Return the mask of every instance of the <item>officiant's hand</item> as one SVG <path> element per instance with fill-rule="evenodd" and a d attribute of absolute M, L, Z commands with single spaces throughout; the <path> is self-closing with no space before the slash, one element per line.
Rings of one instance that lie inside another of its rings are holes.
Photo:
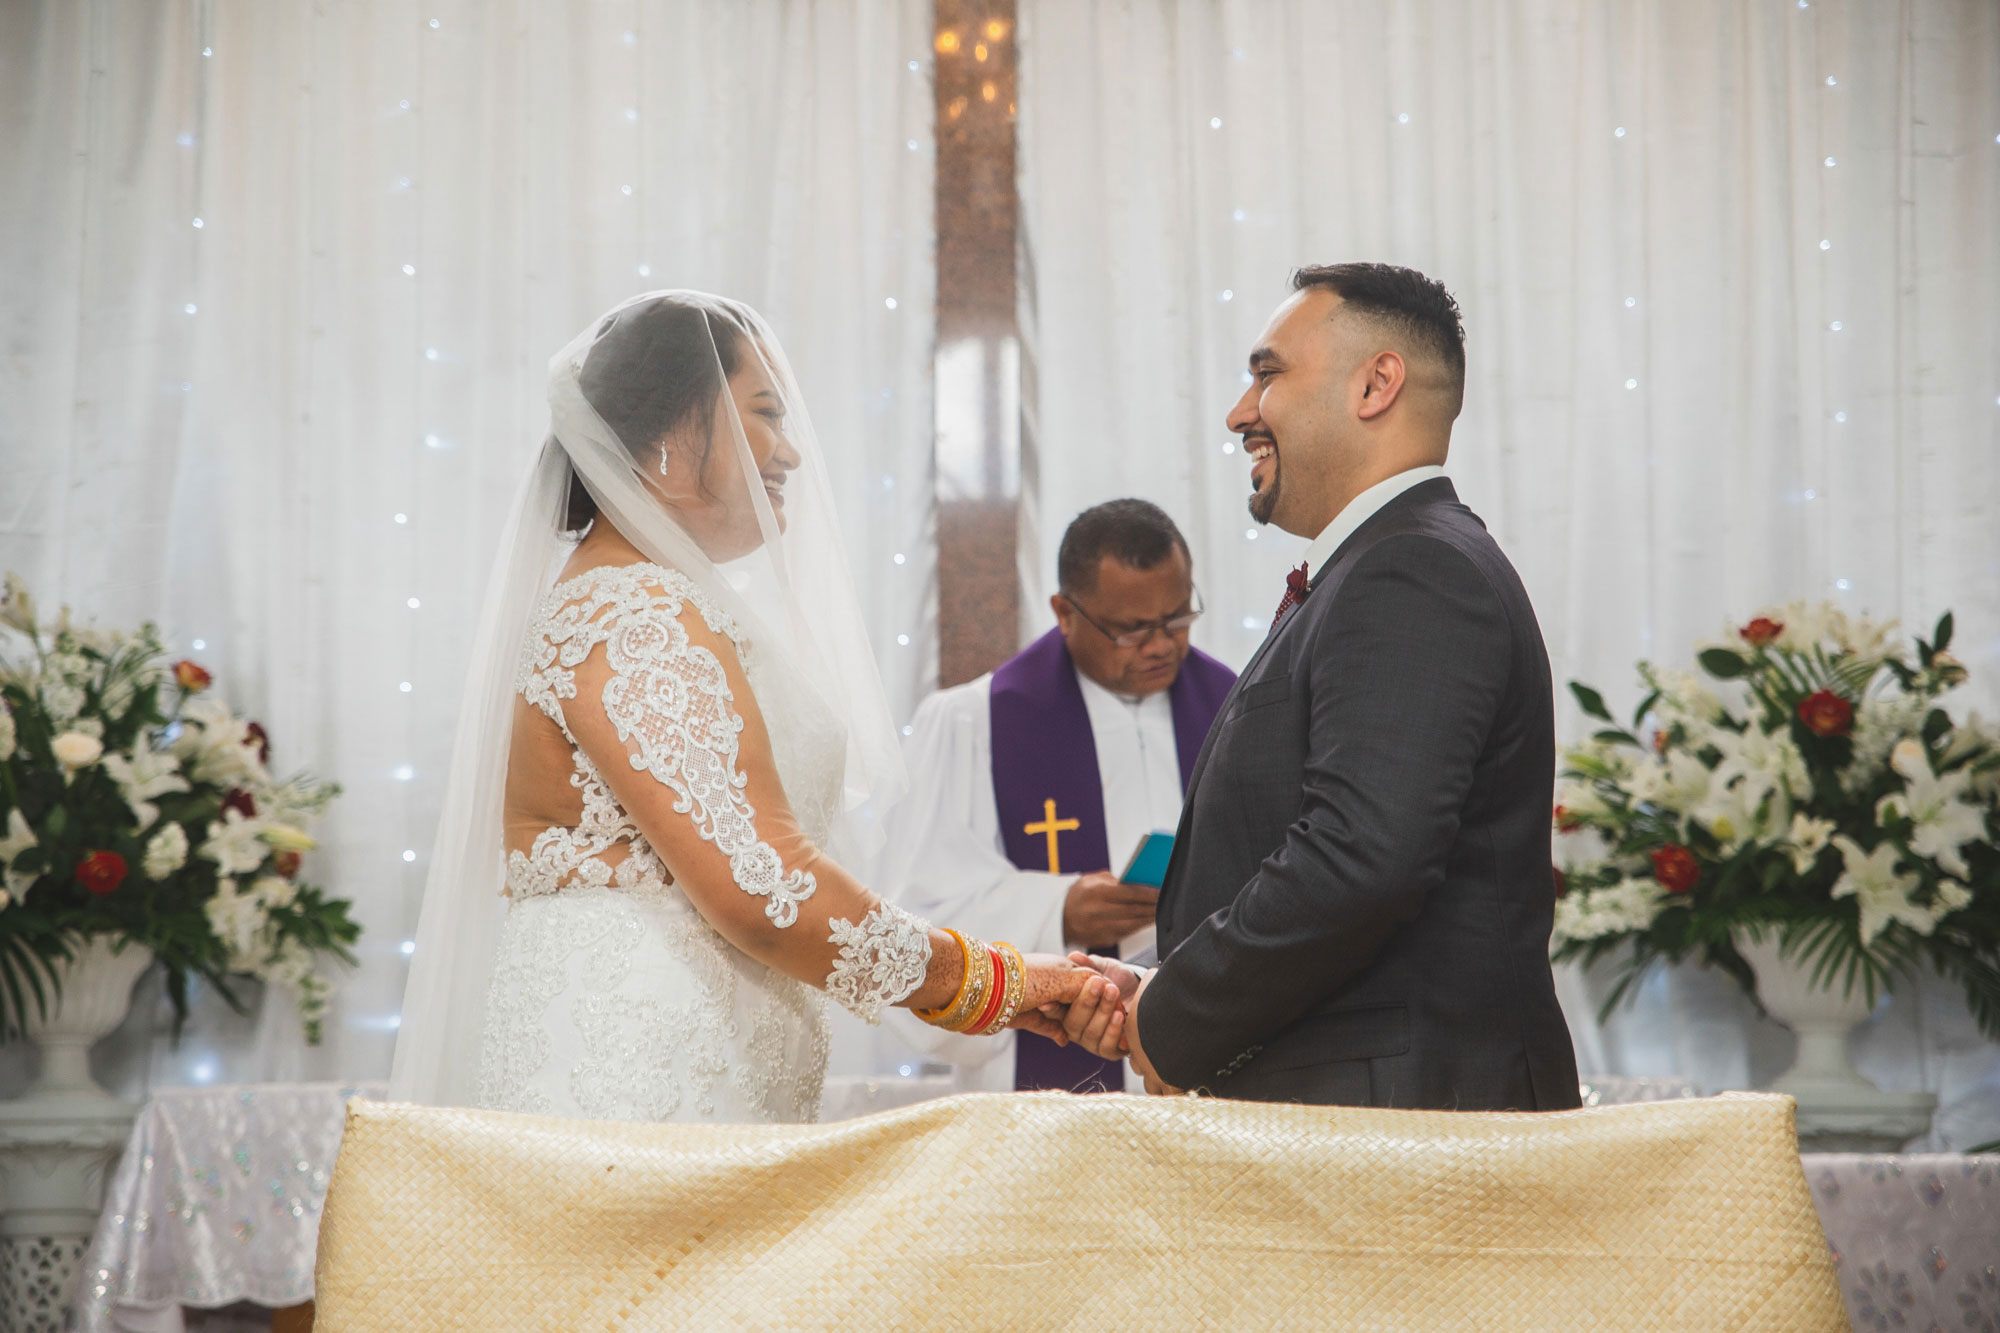
<path fill-rule="evenodd" d="M 1112 944 L 1155 923 L 1159 890 L 1150 886 L 1126 884 L 1108 870 L 1082 875 L 1068 889 L 1063 911 L 1063 939 L 1074 946 L 1100 946 Z"/>

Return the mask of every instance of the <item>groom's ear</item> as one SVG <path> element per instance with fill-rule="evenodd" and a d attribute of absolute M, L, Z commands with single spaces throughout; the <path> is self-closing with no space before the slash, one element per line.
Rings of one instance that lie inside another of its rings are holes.
<path fill-rule="evenodd" d="M 1356 412 L 1358 418 L 1365 421 L 1377 418 L 1388 411 L 1398 398 L 1406 382 L 1407 368 L 1400 354 L 1392 350 L 1383 350 L 1368 358 L 1358 370 L 1361 386 Z"/>

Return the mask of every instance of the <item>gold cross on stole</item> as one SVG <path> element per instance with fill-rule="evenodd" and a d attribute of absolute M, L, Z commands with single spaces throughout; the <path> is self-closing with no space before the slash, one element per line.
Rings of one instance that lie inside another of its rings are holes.
<path fill-rule="evenodd" d="M 1049 873 L 1060 873 L 1058 850 L 1058 832 L 1077 830 L 1081 823 L 1076 819 L 1057 819 L 1056 800 L 1049 799 L 1044 802 L 1045 818 L 1043 822 L 1025 825 L 1023 831 L 1028 834 L 1046 833 L 1048 847 Z"/>

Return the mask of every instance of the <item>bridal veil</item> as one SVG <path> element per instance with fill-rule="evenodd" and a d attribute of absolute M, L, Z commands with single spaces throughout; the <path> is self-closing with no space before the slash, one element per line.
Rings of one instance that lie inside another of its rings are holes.
<path fill-rule="evenodd" d="M 548 384 L 551 432 L 520 492 L 504 532 L 475 635 L 443 808 L 430 862 L 390 1080 L 392 1099 L 450 1105 L 473 1105 L 487 985 L 506 908 L 503 809 L 518 672 L 529 620 L 574 545 L 568 522 L 573 484 L 651 561 L 684 574 L 742 627 L 764 670 L 759 691 L 782 690 L 788 698 L 758 700 L 770 715 L 821 719 L 845 736 L 844 807 L 828 851 L 851 865 L 871 854 L 874 829 L 863 807 L 887 808 L 905 785 L 899 748 L 846 564 L 826 464 L 783 350 L 763 319 L 741 303 L 693 291 L 666 291 L 635 297 L 597 319 L 550 360 Z M 762 477 L 727 382 L 744 369 L 761 369 L 772 387 L 750 410 L 771 414 L 799 460 L 787 478 Z M 686 422 L 668 448 L 699 450 L 699 467 L 664 474 L 655 440 L 624 439 L 611 423 L 643 421 L 663 414 Z M 736 537 L 726 542 L 676 511 L 721 517 Z M 688 361 L 665 367 L 647 356 L 662 349 Z M 693 407 L 661 397 L 687 392 L 693 386 Z"/>

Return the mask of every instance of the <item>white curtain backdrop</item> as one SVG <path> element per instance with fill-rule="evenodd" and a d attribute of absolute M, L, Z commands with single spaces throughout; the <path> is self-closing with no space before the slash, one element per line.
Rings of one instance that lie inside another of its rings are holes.
<path fill-rule="evenodd" d="M 1021 0 L 1020 132 L 1033 421 L 1032 609 L 1053 583 L 1054 537 L 1073 513 L 1110 495 L 1139 494 L 1163 504 L 1186 528 L 1210 609 L 1196 642 L 1239 664 L 1257 644 L 1302 542 L 1246 519 L 1247 466 L 1222 425 L 1253 339 L 1300 263 L 1372 258 L 1415 266 L 1445 280 L 1465 308 L 1470 382 L 1449 471 L 1517 564 L 1536 603 L 1559 684 L 1580 677 L 1631 708 L 1637 657 L 1685 664 L 1695 643 L 1765 602 L 1823 597 L 1922 629 L 1953 608 L 1973 682 L 1962 696 L 1991 710 L 2000 696 L 2000 11 L 1990 0 L 1403 0 Z M 1666 973 L 1604 1032 L 1590 1020 L 1595 979 L 1568 978 L 1583 1061 L 1597 1073 L 1686 1074 L 1713 1088 L 1769 1077 L 1790 1058 L 1790 1041 L 1715 977 Z M 1946 990 L 1898 996 L 1856 1043 L 1862 1067 L 1888 1085 L 1940 1090 L 1939 1143 L 2000 1136 L 2000 1062 Z M 1582 720 L 1562 698 L 1565 738 Z"/>
<path fill-rule="evenodd" d="M 853 566 L 894 704 L 905 715 L 935 674 L 928 370 L 933 327 L 930 6 L 922 0 L 643 0 L 579 5 L 552 0 L 161 0 L 26 0 L 0 10 L 0 565 L 105 624 L 157 618 L 176 648 L 214 668 L 228 700 L 269 725 L 278 767 L 307 766 L 344 784 L 311 875 L 355 902 L 366 933 L 321 1051 L 307 1052 L 279 1003 L 246 1023 L 207 1002 L 179 1052 L 157 1039 L 165 1008 L 148 1000 L 100 1062 L 117 1083 L 384 1075 L 470 634 L 504 509 L 545 429 L 546 358 L 590 318 L 622 297 L 654 287 L 700 287 L 748 300 L 783 338 L 836 472 Z"/>

